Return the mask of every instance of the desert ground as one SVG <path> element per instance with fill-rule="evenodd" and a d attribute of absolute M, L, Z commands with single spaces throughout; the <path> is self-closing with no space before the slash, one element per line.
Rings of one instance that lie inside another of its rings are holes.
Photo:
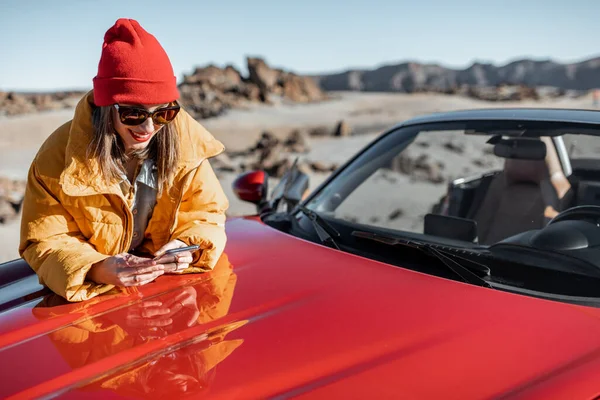
<path fill-rule="evenodd" d="M 333 128 L 342 119 L 351 127 L 352 136 L 340 138 L 330 136 L 309 138 L 310 151 L 297 155 L 303 160 L 340 164 L 373 140 L 386 129 L 404 120 L 419 115 L 450 110 L 503 107 L 592 108 L 591 96 L 576 98 L 561 98 L 552 100 L 492 103 L 459 96 L 432 94 L 352 93 L 332 93 L 332 99 L 325 102 L 310 104 L 293 104 L 282 101 L 272 105 L 253 105 L 247 109 L 230 111 L 223 115 L 200 122 L 225 144 L 229 152 L 241 151 L 254 145 L 263 131 L 270 131 L 276 136 L 283 138 L 295 129 L 306 130 L 317 127 Z M 402 216 L 392 219 L 406 227 L 416 228 L 413 216 L 422 214 L 431 203 L 431 199 L 442 193 L 446 185 L 412 181 L 405 176 L 391 172 L 391 176 L 374 176 L 372 186 L 366 186 L 355 193 L 356 201 L 343 208 L 344 217 L 376 223 L 391 220 L 385 216 L 402 209 Z M 62 110 L 0 118 L 0 176 L 16 179 L 25 179 L 31 161 L 40 145 L 53 130 L 72 117 L 73 109 Z M 446 160 L 445 178 L 469 172 L 469 167 L 475 159 L 481 157 L 477 149 L 460 154 L 450 154 L 440 143 L 432 143 L 425 150 L 436 160 Z M 0 262 L 18 258 L 19 218 L 0 225 Z M 229 216 L 254 213 L 254 206 L 240 201 L 233 194 L 231 184 L 236 177 L 236 173 L 219 173 L 223 187 L 230 199 Z M 381 186 L 383 182 L 393 182 L 393 192 L 388 203 L 378 208 L 379 215 L 367 215 L 363 212 L 368 207 L 371 190 L 390 190 L 390 186 Z M 311 172 L 311 189 L 317 187 L 329 174 Z M 410 191 L 405 190 L 410 185 Z"/>

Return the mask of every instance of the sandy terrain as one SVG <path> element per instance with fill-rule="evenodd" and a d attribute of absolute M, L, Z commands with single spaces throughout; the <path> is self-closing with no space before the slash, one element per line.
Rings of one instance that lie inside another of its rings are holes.
<path fill-rule="evenodd" d="M 320 104 L 302 105 L 281 103 L 274 106 L 254 106 L 250 109 L 232 111 L 225 115 L 201 122 L 231 150 L 239 150 L 247 148 L 254 143 L 263 130 L 268 130 L 278 135 L 287 135 L 291 129 L 324 126 L 332 129 L 339 119 L 348 122 L 357 136 L 342 139 L 330 138 L 310 138 L 311 152 L 299 156 L 304 159 L 341 163 L 365 146 L 386 128 L 413 116 L 440 111 L 492 107 L 532 107 L 590 108 L 592 98 L 568 99 L 540 102 L 501 103 L 489 103 L 461 97 L 427 94 L 337 93 L 334 100 Z M 71 109 L 52 112 L 11 117 L 0 117 L 0 175 L 15 178 L 25 178 L 29 164 L 43 140 L 57 127 L 72 117 Z M 389 193 L 388 204 L 379 207 L 380 215 L 372 215 L 363 217 L 372 223 L 376 220 L 388 224 L 385 217 L 399 207 L 405 211 L 405 215 L 419 215 L 431 205 L 423 203 L 423 198 L 439 197 L 445 186 L 426 182 L 409 182 L 406 176 L 390 172 L 387 177 L 375 176 L 355 193 L 356 198 L 369 198 L 368 194 L 375 190 L 385 190 Z M 19 228 L 19 221 L 0 226 L 0 263 L 18 257 L 17 251 Z M 445 175 L 465 174 L 469 170 L 472 157 L 467 160 L 461 155 L 449 160 L 447 153 L 434 153 L 437 144 L 433 144 L 430 152 L 445 160 Z M 236 199 L 230 188 L 235 176 L 226 174 L 222 179 L 223 186 L 231 201 L 230 216 L 254 212 L 254 207 Z M 339 210 L 347 216 L 357 214 L 369 204 L 361 201 L 354 204 L 350 202 Z M 327 174 L 311 174 L 311 188 L 315 188 L 326 178 Z M 415 220 L 402 216 L 393 222 L 407 227 L 415 224 Z M 411 184 L 410 196 L 406 195 L 407 190 L 392 190 Z"/>

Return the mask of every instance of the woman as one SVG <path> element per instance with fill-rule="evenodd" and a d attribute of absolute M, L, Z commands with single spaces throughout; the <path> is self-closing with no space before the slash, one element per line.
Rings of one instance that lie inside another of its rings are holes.
<path fill-rule="evenodd" d="M 162 274 L 200 272 L 212 269 L 223 251 L 226 240 L 224 225 L 228 201 L 207 159 L 222 152 L 225 147 L 176 104 L 179 94 L 170 60 L 158 41 L 134 20 L 121 18 L 105 34 L 97 76 L 93 80 L 93 89 L 77 105 L 73 119 L 56 130 L 43 144 L 31 165 L 24 202 L 19 253 L 38 274 L 40 282 L 69 301 L 82 301 L 106 292 L 117 286 L 134 286 L 147 284 Z M 201 246 L 199 251 L 162 256 L 166 250 L 194 244 Z"/>

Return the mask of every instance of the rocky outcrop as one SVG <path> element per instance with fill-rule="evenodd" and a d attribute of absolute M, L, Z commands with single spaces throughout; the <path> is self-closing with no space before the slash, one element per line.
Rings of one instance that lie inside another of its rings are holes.
<path fill-rule="evenodd" d="M 248 76 L 244 76 L 232 66 L 222 68 L 212 65 L 196 69 L 189 75 L 184 75 L 182 82 L 178 86 L 181 95 L 180 101 L 196 119 L 203 119 L 217 116 L 232 108 L 242 108 L 255 103 L 272 103 L 276 98 L 295 103 L 304 103 L 320 101 L 327 99 L 326 95 L 312 78 L 277 69 L 271 68 L 262 58 L 247 57 Z M 65 108 L 73 108 L 85 92 L 30 93 L 0 92 L 0 115 L 12 115 Z"/>
<path fill-rule="evenodd" d="M 259 102 L 259 89 L 254 85 L 246 84 L 237 70 L 231 66 L 227 66 L 224 69 L 211 65 L 204 68 L 197 68 L 190 76 L 184 76 L 184 80 L 179 86 L 180 95 L 181 95 L 180 101 L 195 118 L 201 119 L 213 117 L 221 114 L 231 108 L 240 107 L 245 101 L 250 102 Z"/>
<path fill-rule="evenodd" d="M 293 160 L 297 157 L 307 155 L 311 150 L 308 134 L 299 130 L 292 130 L 285 138 L 280 139 L 268 131 L 263 132 L 255 144 L 246 150 L 226 153 L 215 158 L 211 162 L 218 174 L 232 172 L 239 173 L 251 170 L 265 170 L 269 176 L 280 178 L 291 167 Z M 338 164 L 317 160 L 301 160 L 298 165 L 299 169 L 304 172 L 327 173 L 333 172 L 338 168 Z"/>
<path fill-rule="evenodd" d="M 84 94 L 84 92 L 74 92 L 36 93 L 0 92 L 0 116 L 7 116 L 68 108 L 73 107 L 76 103 Z"/>
<path fill-rule="evenodd" d="M 270 67 L 261 57 L 247 57 L 248 76 L 244 76 L 232 66 L 222 68 L 212 65 L 196 69 L 189 75 L 185 75 L 179 86 L 182 102 L 195 118 L 202 119 L 217 116 L 232 108 L 242 108 L 254 103 L 271 103 L 277 100 L 302 103 L 320 101 L 327 99 L 326 91 L 357 91 L 409 93 L 430 92 L 461 95 L 488 101 L 508 101 L 533 100 L 565 96 L 574 97 L 586 94 L 589 90 L 600 89 L 600 57 L 577 63 L 563 64 L 548 60 L 519 60 L 500 66 L 482 63 L 475 63 L 464 70 L 452 69 L 440 65 L 409 62 L 384 66 L 370 70 L 350 70 L 340 73 L 305 76 Z M 85 92 L 81 91 L 66 91 L 47 93 L 0 92 L 0 116 L 13 115 L 66 108 L 72 108 Z"/>
<path fill-rule="evenodd" d="M 18 214 L 20 211 L 25 191 L 25 182 L 18 180 L 12 180 L 4 177 L 0 177 L 0 223 L 6 223 L 17 218 Z"/>
<path fill-rule="evenodd" d="M 343 121 L 339 121 L 337 125 L 333 134 L 333 136 L 338 137 L 344 137 L 351 136 L 351 129 L 347 122 Z"/>
<path fill-rule="evenodd" d="M 268 66 L 262 58 L 247 58 L 247 65 L 249 72 L 249 81 L 258 86 L 261 94 L 261 98 L 265 101 L 269 101 L 270 96 L 274 95 L 288 99 L 294 102 L 309 102 L 323 100 L 327 98 L 313 79 L 298 75 L 278 69 L 273 69 Z"/>
<path fill-rule="evenodd" d="M 243 107 L 253 103 L 272 103 L 274 96 L 286 101 L 305 103 L 325 100 L 326 96 L 313 79 L 270 67 L 263 59 L 249 57 L 246 62 L 249 73 L 246 78 L 232 66 L 221 68 L 212 65 L 202 68 L 198 68 L 190 75 L 184 76 L 183 82 L 178 86 L 181 93 L 181 102 L 195 118 L 201 119 L 217 116 L 230 109 Z"/>
<path fill-rule="evenodd" d="M 600 57 L 581 62 L 570 64 L 562 64 L 547 60 L 543 61 L 521 60 L 501 66 L 495 66 L 491 64 L 476 63 L 463 70 L 450 69 L 436 64 L 423 64 L 412 62 L 384 66 L 371 70 L 351 70 L 335 74 L 326 74 L 314 77 L 322 89 L 329 91 L 370 91 L 411 93 L 420 92 L 461 93 L 488 100 L 502 100 L 504 96 L 492 93 L 499 88 L 513 88 L 515 98 L 531 98 L 536 96 L 531 93 L 532 88 L 557 88 L 562 90 L 542 90 L 541 96 L 562 95 L 575 95 L 581 91 L 585 92 L 600 87 Z M 479 90 L 468 91 L 469 87 L 485 89 L 486 93 L 481 94 Z"/>
<path fill-rule="evenodd" d="M 340 138 L 343 137 L 347 137 L 352 135 L 352 129 L 348 122 L 340 119 L 333 127 L 329 127 L 324 125 L 314 126 L 308 128 L 308 135 L 312 137 L 326 137 L 331 136 Z"/>
<path fill-rule="evenodd" d="M 403 152 L 393 159 L 387 167 L 387 169 L 410 176 L 413 181 L 424 181 L 436 184 L 441 184 L 445 182 L 446 178 L 443 173 L 445 166 L 442 162 L 431 160 L 427 154 L 414 155 L 409 152 Z"/>

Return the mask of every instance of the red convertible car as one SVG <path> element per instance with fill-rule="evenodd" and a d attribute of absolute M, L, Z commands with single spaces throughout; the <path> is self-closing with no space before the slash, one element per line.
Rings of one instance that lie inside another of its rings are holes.
<path fill-rule="evenodd" d="M 81 303 L 68 303 L 38 284 L 37 277 L 22 259 L 0 265 L 0 399 L 55 398 L 263 398 L 550 399 L 592 399 L 600 397 L 600 162 L 600 112 L 579 110 L 497 109 L 434 114 L 406 121 L 383 133 L 308 194 L 308 176 L 294 165 L 274 189 L 268 187 L 264 171 L 241 174 L 233 186 L 239 198 L 256 204 L 257 214 L 227 221 L 228 245 L 215 270 L 204 274 L 160 277 L 153 283 L 134 289 L 120 289 Z"/>

